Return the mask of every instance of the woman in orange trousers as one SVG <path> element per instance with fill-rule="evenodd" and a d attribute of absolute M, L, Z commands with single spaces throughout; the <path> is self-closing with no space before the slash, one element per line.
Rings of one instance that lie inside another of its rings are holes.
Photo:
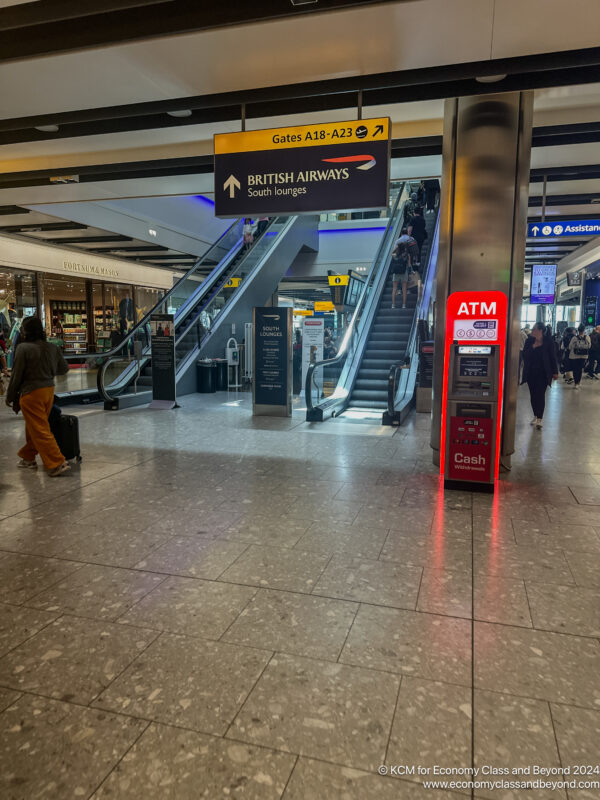
<path fill-rule="evenodd" d="M 58 348 L 45 340 L 45 334 L 40 320 L 36 317 L 25 317 L 21 329 L 22 339 L 16 349 L 11 378 L 7 392 L 6 403 L 18 412 L 19 404 L 24 417 L 26 426 L 26 443 L 18 452 L 20 460 L 17 466 L 24 469 L 37 469 L 36 456 L 38 452 L 50 477 L 56 477 L 68 472 L 70 468 L 59 448 L 49 426 L 48 418 L 54 401 L 54 376 L 68 373 L 68 366 Z"/>

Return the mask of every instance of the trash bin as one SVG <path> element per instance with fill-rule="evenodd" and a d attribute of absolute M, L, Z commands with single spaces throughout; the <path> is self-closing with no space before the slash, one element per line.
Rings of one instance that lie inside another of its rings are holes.
<path fill-rule="evenodd" d="M 228 363 L 227 359 L 214 359 L 213 362 L 216 366 L 216 391 L 226 391 L 228 388 Z"/>
<path fill-rule="evenodd" d="M 216 365 L 211 361 L 197 361 L 197 391 L 200 393 L 216 393 Z"/>

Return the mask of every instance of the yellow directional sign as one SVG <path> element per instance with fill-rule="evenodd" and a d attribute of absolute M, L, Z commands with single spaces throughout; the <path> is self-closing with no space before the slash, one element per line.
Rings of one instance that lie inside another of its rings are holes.
<path fill-rule="evenodd" d="M 313 312 L 312 310 L 304 309 L 293 309 L 293 315 L 296 316 L 313 316 Z"/>
<path fill-rule="evenodd" d="M 242 281 L 242 278 L 238 277 L 233 277 L 235 278 L 231 278 L 225 283 L 225 288 L 238 288 Z"/>
<path fill-rule="evenodd" d="M 387 141 L 390 135 L 390 119 L 386 117 L 363 120 L 356 120 L 343 122 L 318 124 L 221 134 L 214 134 L 214 155 L 284 149 L 337 144 L 349 144 L 382 141 Z"/>
<path fill-rule="evenodd" d="M 220 134 L 214 135 L 215 215 L 221 217 L 250 217 L 319 212 L 328 210 L 386 208 L 389 197 L 388 188 L 391 139 L 391 127 L 389 117 Z"/>
<path fill-rule="evenodd" d="M 329 301 L 314 301 L 314 311 L 324 312 L 336 310 L 335 309 L 333 302 Z"/>
<path fill-rule="evenodd" d="M 339 286 L 346 285 L 349 283 L 350 275 L 328 275 L 329 286 Z"/>

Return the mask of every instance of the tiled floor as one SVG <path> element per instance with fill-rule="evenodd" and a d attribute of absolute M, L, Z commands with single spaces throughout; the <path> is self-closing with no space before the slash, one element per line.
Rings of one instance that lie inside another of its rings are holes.
<path fill-rule="evenodd" d="M 419 800 L 470 796 L 470 789 L 432 791 L 422 786 L 437 768 L 554 769 L 599 762 L 600 729 L 600 388 L 586 384 L 578 394 L 561 385 L 551 390 L 544 432 L 532 430 L 527 399 L 522 394 L 513 472 L 502 480 L 494 497 L 441 490 L 428 447 L 429 418 L 415 415 L 401 430 L 345 418 L 308 426 L 299 412 L 290 420 L 251 418 L 248 396 L 185 397 L 177 412 L 138 409 L 112 414 L 79 406 L 84 462 L 61 480 L 14 469 L 23 423 L 2 406 L 0 417 L 0 793 L 1 799 L 185 800 L 235 798 L 254 800 Z M 587 800 L 600 797 L 598 788 L 524 790 L 480 787 L 472 796 L 494 800 Z M 524 779 L 499 772 L 478 779 Z M 416 771 L 391 775 L 401 765 Z"/>

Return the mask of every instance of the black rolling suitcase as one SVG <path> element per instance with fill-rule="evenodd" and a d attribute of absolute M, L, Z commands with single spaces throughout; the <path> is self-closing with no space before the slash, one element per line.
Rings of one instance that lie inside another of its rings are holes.
<path fill-rule="evenodd" d="M 66 460 L 74 460 L 81 461 L 78 418 L 73 415 L 68 415 L 60 413 L 60 409 L 54 406 L 49 417 L 50 427 L 52 432 L 62 453 Z"/>

